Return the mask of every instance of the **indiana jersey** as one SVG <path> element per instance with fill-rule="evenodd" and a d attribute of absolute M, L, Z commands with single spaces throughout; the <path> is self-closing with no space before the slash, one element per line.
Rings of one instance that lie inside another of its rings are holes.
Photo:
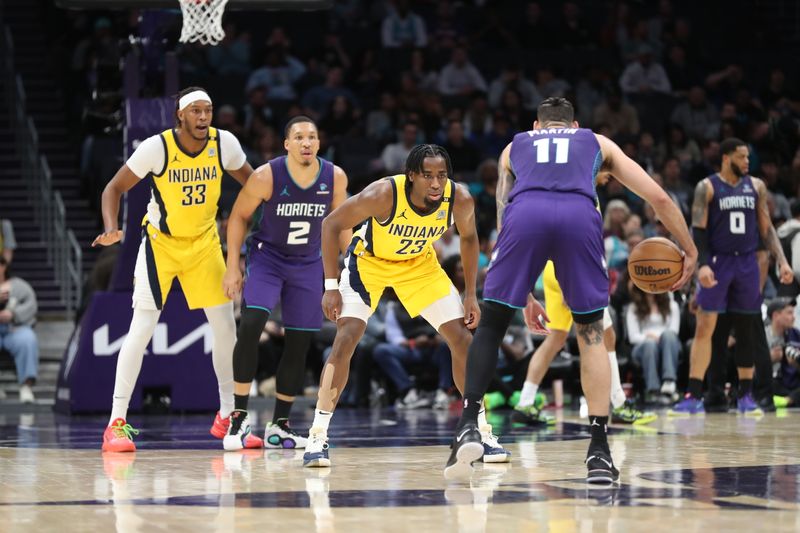
<path fill-rule="evenodd" d="M 727 254 L 741 254 L 753 252 L 757 249 L 759 238 L 757 219 L 757 212 L 758 194 L 749 175 L 741 178 L 735 187 L 722 180 L 718 173 L 708 177 L 713 189 L 713 195 L 709 206 L 708 221 L 708 234 L 709 248 L 712 254 L 718 253 Z"/>
<path fill-rule="evenodd" d="M 321 255 L 321 224 L 324 217 L 328 214 L 332 200 L 334 184 L 334 165 L 328 161 L 318 157 L 319 171 L 314 182 L 305 189 L 295 182 L 288 169 L 286 155 L 269 161 L 272 174 L 273 188 L 271 198 L 262 204 L 256 219 L 257 228 L 254 239 L 268 244 L 270 248 L 288 256 L 298 256 Z"/>
<path fill-rule="evenodd" d="M 509 196 L 509 201 L 513 201 L 516 196 L 525 192 L 538 190 L 582 194 L 595 202 L 596 198 L 595 188 L 596 177 L 603 160 L 600 147 L 594 133 L 590 129 L 570 128 L 551 128 L 534 130 L 518 133 L 512 141 L 510 153 L 510 164 L 516 179 Z"/>
<path fill-rule="evenodd" d="M 392 212 L 387 220 L 381 221 L 374 218 L 367 219 L 355 234 L 350 248 L 355 255 L 370 254 L 378 258 L 391 261 L 404 261 L 428 254 L 434 253 L 432 243 L 440 238 L 452 223 L 452 213 L 455 191 L 455 186 L 451 179 L 446 182 L 439 207 L 429 214 L 424 214 L 410 202 L 406 188 L 406 175 L 396 175 L 385 178 L 392 184 L 394 199 Z"/>
<path fill-rule="evenodd" d="M 218 200 L 220 195 L 223 170 L 218 133 L 215 128 L 209 128 L 209 136 L 207 144 L 198 153 L 189 153 L 179 143 L 172 129 L 167 130 L 159 134 L 165 149 L 165 166 L 162 173 L 152 175 L 151 198 L 145 219 L 163 233 L 177 237 L 194 237 L 202 234 L 215 226 Z"/>

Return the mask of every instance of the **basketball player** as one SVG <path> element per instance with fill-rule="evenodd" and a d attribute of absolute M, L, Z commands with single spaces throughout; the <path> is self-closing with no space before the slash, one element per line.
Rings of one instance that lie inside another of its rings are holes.
<path fill-rule="evenodd" d="M 571 312 L 565 301 L 559 284 L 556 278 L 552 261 L 547 261 L 543 274 L 546 313 L 550 320 L 548 324 L 550 332 L 534 353 L 529 363 L 527 375 L 521 392 L 520 399 L 512 414 L 512 421 L 532 425 L 551 422 L 552 418 L 546 417 L 541 411 L 541 405 L 537 405 L 536 399 L 539 386 L 549 366 L 558 352 L 564 345 L 573 323 Z M 636 410 L 632 401 L 627 401 L 626 396 L 621 384 L 615 348 L 616 338 L 610 314 L 607 307 L 603 314 L 603 341 L 609 356 L 611 375 L 611 389 L 610 400 L 613 408 L 611 413 L 612 422 L 639 425 L 649 423 L 657 419 L 657 414 Z"/>
<path fill-rule="evenodd" d="M 258 227 L 250 241 L 247 259 L 247 279 L 244 284 L 242 314 L 233 355 L 235 408 L 230 417 L 230 427 L 222 445 L 227 450 L 243 449 L 251 432 L 247 411 L 250 387 L 257 369 L 258 341 L 271 312 L 280 300 L 285 332 L 285 342 L 276 377 L 276 403 L 272 422 L 267 424 L 264 441 L 267 448 L 304 448 L 307 440 L 289 428 L 288 420 L 293 401 L 303 383 L 306 355 L 313 336 L 322 326 L 322 309 L 315 303 L 321 300 L 323 291 L 323 270 L 320 255 L 321 226 L 323 218 L 346 200 L 347 177 L 342 169 L 317 156 L 320 144 L 317 127 L 309 117 L 299 116 L 290 120 L 285 128 L 284 146 L 288 155 L 276 158 L 258 168 L 238 195 L 228 222 L 228 252 L 224 288 L 228 297 L 236 298 L 242 288 L 242 276 L 239 265 L 240 251 L 251 217 L 260 208 Z M 341 236 L 345 250 L 351 234 L 346 231 Z"/>
<path fill-rule="evenodd" d="M 771 222 L 767 201 L 768 193 L 763 181 L 749 175 L 749 151 L 745 142 L 735 138 L 728 138 L 719 145 L 722 158 L 720 172 L 704 179 L 696 186 L 692 210 L 692 221 L 694 237 L 699 253 L 698 286 L 696 300 L 698 307 L 696 330 L 691 349 L 689 381 L 687 395 L 668 412 L 674 417 L 705 413 L 702 396 L 703 381 L 711 357 L 711 341 L 719 313 L 728 313 L 736 332 L 737 346 L 735 352 L 739 386 L 737 398 L 737 410 L 744 415 L 757 416 L 763 414 L 752 396 L 752 382 L 754 373 L 755 327 L 763 328 L 761 313 L 762 296 L 758 262 L 756 255 L 760 234 L 766 246 L 779 265 L 780 281 L 785 284 L 793 282 L 793 272 L 786 259 L 776 232 Z"/>
<path fill-rule="evenodd" d="M 591 439 L 586 460 L 589 483 L 609 483 L 618 479 L 606 438 L 610 389 L 610 364 L 603 340 L 602 315 L 608 304 L 609 281 L 604 260 L 601 217 L 596 208 L 595 178 L 600 170 L 608 171 L 640 197 L 652 204 L 657 214 L 685 250 L 683 273 L 671 290 L 681 287 L 693 274 L 697 253 L 681 212 L 662 189 L 614 143 L 603 136 L 578 127 L 572 104 L 564 98 L 550 97 L 541 102 L 532 130 L 517 134 L 500 156 L 497 198 L 498 210 L 503 222 L 484 285 L 484 315 L 469 350 L 463 412 L 454 437 L 451 454 L 444 472 L 447 479 L 468 478 L 472 471 L 471 463 L 481 457 L 483 450 L 476 421 L 483 396 L 496 364 L 498 347 L 517 308 L 526 307 L 526 321 L 533 330 L 546 332 L 544 308 L 531 296 L 532 287 L 548 260 L 553 260 L 554 269 L 575 322 L 581 359 L 581 382 L 588 403 Z"/>
<path fill-rule="evenodd" d="M 217 207 L 224 170 L 243 185 L 252 171 L 238 141 L 231 133 L 210 127 L 213 111 L 211 98 L 203 88 L 189 87 L 178 94 L 175 107 L 176 127 L 153 136 L 142 142 L 105 188 L 101 198 L 105 231 L 95 239 L 92 246 L 108 246 L 122 239 L 122 231 L 117 228 L 120 197 L 147 176 L 152 176 L 151 197 L 143 223 L 142 239 L 134 272 L 133 317 L 118 357 L 111 417 L 103 439 L 102 451 L 121 452 L 135 451 L 132 435 L 139 433 L 126 422 L 128 404 L 140 370 L 145 349 L 151 338 L 174 278 L 178 278 L 190 309 L 203 308 L 213 333 L 212 361 L 219 385 L 220 407 L 211 430 L 213 436 L 222 439 L 227 431 L 228 417 L 233 408 L 233 375 L 232 354 L 235 341 L 235 323 L 232 303 L 223 291 L 222 284 L 225 268 L 216 222 Z M 260 447 L 260 440 L 253 439 L 250 445 Z"/>
<path fill-rule="evenodd" d="M 385 288 L 392 287 L 411 317 L 422 315 L 446 341 L 451 350 L 454 382 L 462 390 L 467 349 L 472 337 L 468 329 L 476 326 L 481 316 L 476 294 L 476 282 L 479 247 L 475 224 L 473 200 L 466 188 L 450 180 L 452 169 L 448 153 L 441 146 L 424 144 L 413 147 L 407 158 L 405 174 L 391 176 L 373 183 L 344 203 L 324 220 L 322 228 L 322 247 L 326 289 L 321 304 L 326 317 L 337 322 L 337 332 L 330 356 L 323 368 L 316 411 L 304 459 L 304 467 L 329 467 L 327 430 L 339 397 L 347 382 L 350 359 Z M 465 294 L 463 307 L 458 292 L 439 264 L 432 244 L 454 223 L 460 234 L 460 248 L 465 280 Z M 487 462 L 505 462 L 509 455 L 497 442 L 482 413 L 479 438 L 487 445 Z M 341 232 L 364 222 L 352 239 L 339 285 L 336 244 Z"/>

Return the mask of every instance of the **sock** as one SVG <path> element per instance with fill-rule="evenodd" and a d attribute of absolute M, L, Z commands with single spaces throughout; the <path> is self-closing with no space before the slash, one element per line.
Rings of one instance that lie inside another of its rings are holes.
<path fill-rule="evenodd" d="M 483 408 L 482 398 L 480 396 L 476 397 L 465 397 L 463 401 L 464 406 L 461 418 L 458 425 L 459 428 L 463 427 L 468 424 L 477 424 L 477 421 L 479 413 Z"/>
<path fill-rule="evenodd" d="M 483 426 L 488 425 L 488 423 L 486 419 L 486 412 L 485 407 L 482 406 L 479 411 L 477 417 L 477 422 L 479 429 Z"/>
<path fill-rule="evenodd" d="M 276 399 L 272 423 L 275 424 L 279 423 L 282 419 L 284 422 L 288 421 L 289 414 L 293 404 L 293 401 L 287 401 L 277 398 Z"/>
<path fill-rule="evenodd" d="M 248 407 L 249 396 L 248 394 L 242 395 L 238 395 L 234 394 L 234 409 L 236 410 L 247 411 Z"/>
<path fill-rule="evenodd" d="M 702 398 L 703 381 L 699 379 L 689 378 L 687 391 L 693 398 L 698 399 Z"/>
<path fill-rule="evenodd" d="M 752 389 L 752 379 L 740 379 L 739 383 L 738 392 L 738 398 L 741 398 L 746 395 L 751 393 Z"/>
<path fill-rule="evenodd" d="M 141 368 L 145 349 L 152 336 L 160 315 L 160 311 L 143 309 L 135 307 L 131 321 L 128 333 L 121 347 L 117 361 L 111 416 L 109 420 L 109 425 L 118 418 L 126 419 L 129 402 Z"/>
<path fill-rule="evenodd" d="M 622 387 L 619 371 L 619 367 L 616 355 L 616 351 L 608 351 L 611 371 L 611 394 L 610 399 L 611 403 L 614 408 L 619 408 L 625 403 L 626 399 L 625 393 Z"/>
<path fill-rule="evenodd" d="M 228 303 L 204 309 L 205 314 L 213 334 L 212 357 L 213 366 L 218 383 L 218 389 L 220 401 L 220 416 L 224 418 L 229 416 L 234 407 L 234 391 L 233 350 L 236 343 L 236 326 L 232 301 Z"/>
<path fill-rule="evenodd" d="M 607 433 L 608 416 L 599 416 L 589 415 L 591 439 L 590 447 L 595 446 L 599 446 L 608 452 Z"/>
<path fill-rule="evenodd" d="M 539 385 L 526 380 L 523 385 L 520 398 L 518 405 L 520 407 L 528 407 L 533 405 L 538 391 Z"/>
<path fill-rule="evenodd" d="M 315 414 L 314 419 L 312 424 L 312 428 L 318 428 L 323 430 L 327 432 L 333 412 L 329 412 L 318 409 L 315 409 Z"/>

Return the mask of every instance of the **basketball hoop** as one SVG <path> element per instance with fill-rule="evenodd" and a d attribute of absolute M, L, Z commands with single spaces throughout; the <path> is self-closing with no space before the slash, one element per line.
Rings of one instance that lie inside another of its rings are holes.
<path fill-rule="evenodd" d="M 179 0 L 183 19 L 183 24 L 180 42 L 199 42 L 205 45 L 216 45 L 226 36 L 221 26 L 223 13 L 228 0 Z"/>

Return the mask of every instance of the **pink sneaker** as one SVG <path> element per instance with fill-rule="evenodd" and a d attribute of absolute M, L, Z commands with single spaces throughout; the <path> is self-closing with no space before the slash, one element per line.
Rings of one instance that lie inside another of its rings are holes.
<path fill-rule="evenodd" d="M 107 452 L 136 452 L 136 447 L 132 440 L 132 435 L 137 435 L 140 431 L 135 429 L 122 418 L 117 418 L 105 430 L 103 437 L 102 451 Z"/>
<path fill-rule="evenodd" d="M 210 429 L 210 434 L 218 439 L 223 439 L 227 433 L 230 425 L 230 421 L 228 417 L 222 418 L 219 411 L 217 411 L 212 427 Z"/>

